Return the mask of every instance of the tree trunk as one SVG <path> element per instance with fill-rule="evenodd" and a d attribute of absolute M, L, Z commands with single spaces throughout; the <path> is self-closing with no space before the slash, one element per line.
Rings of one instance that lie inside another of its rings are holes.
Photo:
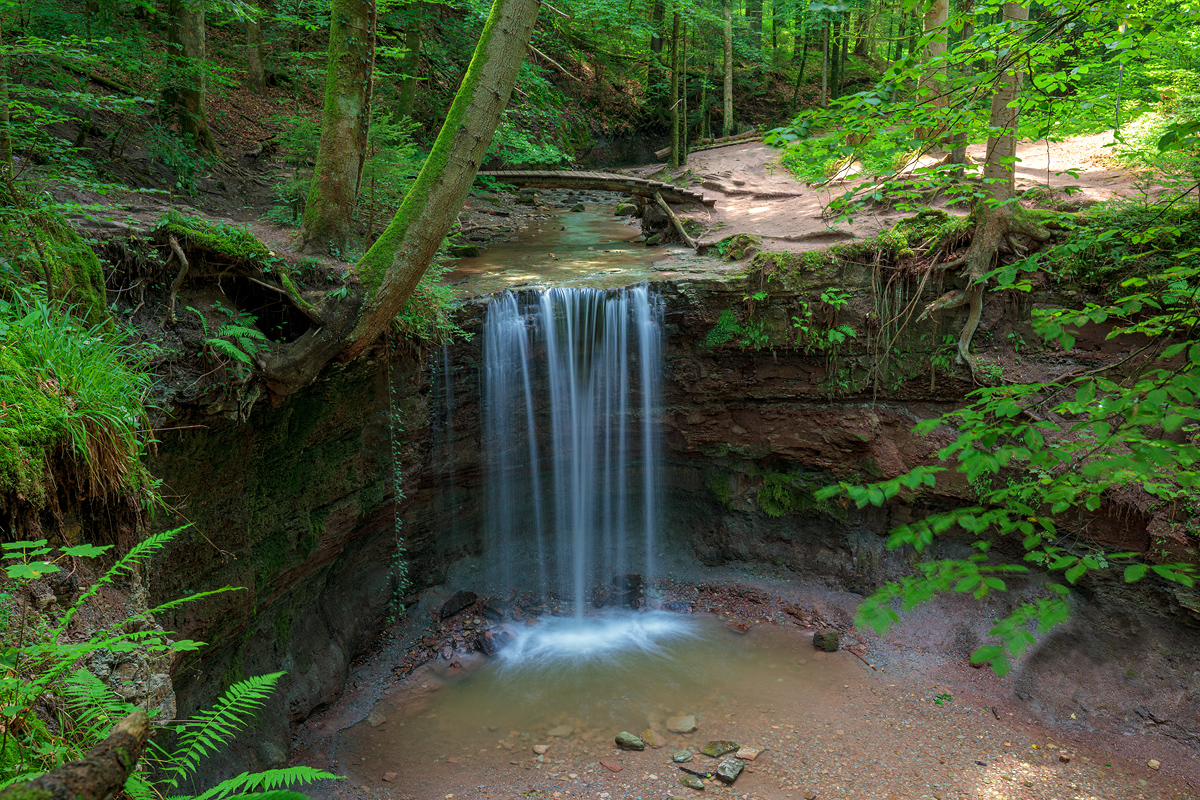
<path fill-rule="evenodd" d="M 949 163 L 957 165 L 966 165 L 967 161 L 966 149 L 967 143 L 966 133 L 958 133 L 950 138 L 948 144 L 951 148 Z M 974 30 L 972 22 L 973 0 L 964 0 L 962 10 L 964 24 L 960 39 L 967 40 L 973 36 Z"/>
<path fill-rule="evenodd" d="M 828 108 L 829 66 L 829 51 L 830 29 L 830 21 L 825 22 L 823 33 L 822 57 L 822 67 L 821 108 Z"/>
<path fill-rule="evenodd" d="M 246 63 L 246 83 L 249 89 L 260 92 L 266 89 L 265 72 L 263 62 L 263 40 L 261 24 L 257 16 L 245 22 L 245 33 L 246 43 L 244 52 Z"/>
<path fill-rule="evenodd" d="M 666 91 L 665 82 L 663 76 L 662 55 L 664 44 L 661 32 L 665 17 L 665 0 L 655 0 L 652 5 L 651 16 L 650 56 L 648 61 L 647 76 L 647 94 L 650 108 L 654 114 L 661 122 Z"/>
<path fill-rule="evenodd" d="M 801 60 L 796 79 L 792 101 L 792 105 L 797 106 L 799 91 L 803 81 L 808 53 L 809 38 L 806 31 L 803 36 Z"/>
<path fill-rule="evenodd" d="M 207 124 L 205 97 L 205 84 L 203 72 L 205 55 L 205 9 L 203 0 L 170 0 L 168 7 L 169 23 L 169 60 L 171 67 L 168 87 L 164 91 L 164 105 L 177 115 L 183 134 L 198 151 L 219 155 L 219 149 Z"/>
<path fill-rule="evenodd" d="M 669 162 L 671 167 L 678 167 L 681 163 L 680 138 L 680 56 L 681 52 L 680 27 L 680 14 L 677 10 L 673 15 L 671 45 L 671 65 L 669 106 L 670 130 L 670 153 Z"/>
<path fill-rule="evenodd" d="M 354 269 L 370 295 L 340 357 L 348 361 L 368 347 L 403 308 L 450 229 L 488 149 L 515 84 L 540 6 L 539 0 L 495 0 L 472 60 L 430 155 L 392 222 Z"/>
<path fill-rule="evenodd" d="M 724 0 L 724 55 L 723 72 L 724 76 L 723 95 L 723 136 L 731 136 L 734 132 L 733 99 L 733 50 L 732 27 L 732 0 Z"/>
<path fill-rule="evenodd" d="M 349 242 L 352 220 L 367 150 L 374 55 L 375 0 L 334 0 L 332 7 L 324 108 L 318 154 L 301 227 L 301 252 L 327 255 L 332 249 L 344 253 Z"/>
<path fill-rule="evenodd" d="M 761 58 L 762 38 L 762 12 L 763 4 L 762 0 L 746 0 L 745 9 L 745 14 L 749 23 L 751 44 L 755 54 Z"/>
<path fill-rule="evenodd" d="M 1002 242 L 1016 232 L 1044 241 L 1049 235 L 1040 225 L 1020 217 L 1013 202 L 1015 194 L 1015 143 L 1020 114 L 1016 104 L 1022 80 L 1019 65 L 1020 54 L 1010 47 L 999 58 L 999 72 L 993 94 L 989 124 L 991 131 L 987 146 L 983 190 L 989 196 L 976 201 L 977 222 L 969 249 L 963 260 L 968 288 L 947 294 L 929 306 L 924 313 L 939 309 L 969 305 L 969 314 L 958 341 L 958 359 L 970 368 L 973 376 L 977 376 L 976 367 L 969 354 L 969 347 L 980 320 L 985 286 L 984 275 L 993 268 Z M 1007 2 L 1004 7 L 1004 20 L 1016 28 L 1028 21 L 1028 8 L 1017 2 Z"/>
<path fill-rule="evenodd" d="M 402 116 L 412 118 L 417 90 L 420 53 L 422 46 L 422 37 L 421 20 L 415 17 L 420 9 L 414 5 L 409 7 L 410 17 L 405 26 L 405 52 L 400 63 L 400 69 L 403 74 L 397 102 L 397 113 Z"/>
<path fill-rule="evenodd" d="M 946 108 L 945 86 L 946 70 L 944 59 L 947 47 L 947 28 L 949 8 L 949 0 L 931 0 L 924 15 L 923 22 L 927 44 L 923 56 L 926 66 L 922 73 L 920 92 L 929 104 L 938 108 Z M 939 130 L 944 130 L 944 122 L 940 122 L 936 127 L 921 132 L 923 137 L 934 137 L 939 135 Z"/>

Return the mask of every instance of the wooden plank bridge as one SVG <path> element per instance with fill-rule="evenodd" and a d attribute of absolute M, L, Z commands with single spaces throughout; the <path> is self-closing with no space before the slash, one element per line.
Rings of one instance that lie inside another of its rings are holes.
<path fill-rule="evenodd" d="M 520 187 L 555 188 L 608 191 L 643 196 L 651 199 L 659 193 L 665 201 L 673 203 L 693 203 L 708 206 L 714 205 L 716 199 L 707 197 L 702 193 L 667 183 L 613 173 L 563 170 L 529 171 L 522 170 L 480 171 L 477 177 L 489 177 L 503 183 Z"/>

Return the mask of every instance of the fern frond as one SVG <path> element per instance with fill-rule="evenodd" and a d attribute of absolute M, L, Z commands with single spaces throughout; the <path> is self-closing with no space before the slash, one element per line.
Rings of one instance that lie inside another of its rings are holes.
<path fill-rule="evenodd" d="M 175 729 L 181 734 L 179 744 L 167 767 L 165 784 L 175 790 L 181 781 L 193 774 L 200 758 L 228 743 L 273 693 L 277 681 L 286 673 L 278 672 L 244 680 L 232 685 L 210 709 L 201 713 L 193 720 L 180 725 Z"/>
<path fill-rule="evenodd" d="M 260 790 L 271 791 L 279 788 L 305 784 L 324 779 L 341 779 L 341 777 L 307 765 L 298 765 L 282 769 L 275 769 L 254 773 L 244 773 L 224 781 L 190 800 L 225 800 L 235 794 L 244 794 Z"/>
<path fill-rule="evenodd" d="M 58 627 L 47 637 L 49 641 L 56 641 L 62 637 L 73 617 L 83 605 L 105 585 L 113 583 L 118 576 L 132 569 L 135 565 L 163 548 L 180 533 L 191 525 L 188 523 L 178 528 L 153 535 L 135 545 L 127 554 L 120 559 L 85 591 L 71 606 L 59 621 Z"/>
<path fill-rule="evenodd" d="M 211 338 L 205 341 L 207 345 L 220 354 L 245 364 L 251 363 L 250 357 L 233 343 L 222 339 Z"/>
<path fill-rule="evenodd" d="M 268 791 L 270 792 L 236 795 L 227 800 L 312 800 L 302 793 L 287 791 Z"/>
<path fill-rule="evenodd" d="M 267 336 L 257 329 L 232 323 L 228 323 L 221 326 L 216 335 L 220 337 L 225 337 L 241 339 L 257 339 L 267 341 Z"/>
<path fill-rule="evenodd" d="M 113 724 L 119 719 L 137 710 L 137 706 L 124 701 L 107 685 L 93 674 L 84 669 L 77 669 L 64 683 L 63 690 L 67 697 L 67 704 L 77 722 L 88 731 L 93 741 L 84 745 L 82 749 L 87 749 L 93 742 L 97 742 L 106 738 Z"/>
<path fill-rule="evenodd" d="M 144 776 L 135 773 L 130 775 L 127 779 L 124 785 L 124 791 L 134 800 L 162 800 L 162 796 L 155 790 L 153 786 Z"/>

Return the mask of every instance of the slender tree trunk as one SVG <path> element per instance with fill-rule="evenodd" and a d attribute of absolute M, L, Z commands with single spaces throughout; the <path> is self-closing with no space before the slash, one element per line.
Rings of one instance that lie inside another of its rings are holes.
<path fill-rule="evenodd" d="M 402 116 L 411 118 L 414 110 L 417 90 L 420 55 L 423 42 L 421 21 L 417 16 L 420 8 L 414 5 L 409 7 L 410 16 L 405 26 L 405 52 L 400 63 L 400 69 L 404 76 L 401 80 L 396 111 Z"/>
<path fill-rule="evenodd" d="M 263 38 L 261 25 L 259 17 L 255 16 L 245 22 L 245 35 L 246 43 L 244 52 L 246 67 L 246 83 L 249 89 L 260 92 L 266 89 L 265 71 L 263 61 Z"/>
<path fill-rule="evenodd" d="M 218 155 L 219 149 L 208 126 L 206 112 L 204 71 L 205 49 L 205 9 L 203 0 L 170 0 L 168 7 L 169 23 L 169 58 L 171 69 L 168 87 L 164 90 L 164 105 L 174 110 L 184 135 L 197 150 Z"/>
<path fill-rule="evenodd" d="M 681 105 L 680 114 L 681 118 L 680 135 L 680 164 L 687 164 L 689 135 L 689 111 L 687 77 L 687 59 L 690 51 L 687 34 L 688 25 L 685 18 L 681 23 L 683 47 L 680 57 L 680 97 Z"/>
<path fill-rule="evenodd" d="M 803 81 L 808 54 L 809 44 L 809 37 L 806 30 L 803 37 L 801 60 L 795 84 L 792 102 L 793 107 L 797 104 L 798 100 L 799 91 Z"/>
<path fill-rule="evenodd" d="M 680 132 L 680 55 L 681 51 L 680 30 L 680 14 L 677 10 L 673 16 L 671 42 L 671 64 L 669 106 L 670 130 L 670 154 L 669 158 L 670 166 L 677 167 L 681 165 Z"/>
<path fill-rule="evenodd" d="M 300 236 L 302 252 L 326 254 L 333 250 L 344 252 L 349 242 L 352 221 L 368 144 L 374 51 L 375 0 L 334 0 L 331 10 L 330 37 L 321 138 L 309 195 L 305 207 Z"/>
<path fill-rule="evenodd" d="M 838 77 L 837 84 L 837 97 L 842 96 L 846 82 L 846 66 L 848 61 L 850 36 L 849 25 L 849 19 L 845 19 L 839 26 L 841 34 L 841 46 L 837 73 Z"/>
<path fill-rule="evenodd" d="M 823 40 L 822 53 L 823 57 L 822 72 L 821 107 L 828 108 L 829 67 L 829 54 L 830 22 L 826 21 L 823 32 Z"/>
<path fill-rule="evenodd" d="M 13 146 L 10 127 L 11 123 L 11 110 L 9 98 L 8 56 L 0 56 L 0 182 L 10 183 L 13 176 Z M 0 48 L 4 47 L 3 31 L 0 27 Z M 11 201 L 15 204 L 15 198 Z"/>
<path fill-rule="evenodd" d="M 949 163 L 957 165 L 966 165 L 967 161 L 966 149 L 967 145 L 966 134 L 960 132 L 951 137 L 948 144 L 951 148 Z M 961 35 L 963 41 L 973 36 L 974 30 L 973 21 L 973 0 L 964 0 L 962 11 L 964 25 Z"/>
<path fill-rule="evenodd" d="M 722 136 L 733 136 L 734 128 L 733 101 L 733 49 L 732 26 L 732 0 L 724 0 L 724 53 L 723 74 L 724 78 L 723 95 L 723 117 Z"/>
<path fill-rule="evenodd" d="M 761 57 L 762 39 L 762 18 L 763 0 L 746 0 L 745 7 L 745 15 L 749 23 L 751 43 L 756 56 Z"/>

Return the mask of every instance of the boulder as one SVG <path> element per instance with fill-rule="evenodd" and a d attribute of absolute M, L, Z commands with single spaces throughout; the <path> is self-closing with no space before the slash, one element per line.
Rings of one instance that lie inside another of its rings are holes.
<path fill-rule="evenodd" d="M 615 216 L 625 216 L 627 217 L 636 216 L 638 208 L 635 204 L 629 203 L 620 203 L 615 210 Z"/>

